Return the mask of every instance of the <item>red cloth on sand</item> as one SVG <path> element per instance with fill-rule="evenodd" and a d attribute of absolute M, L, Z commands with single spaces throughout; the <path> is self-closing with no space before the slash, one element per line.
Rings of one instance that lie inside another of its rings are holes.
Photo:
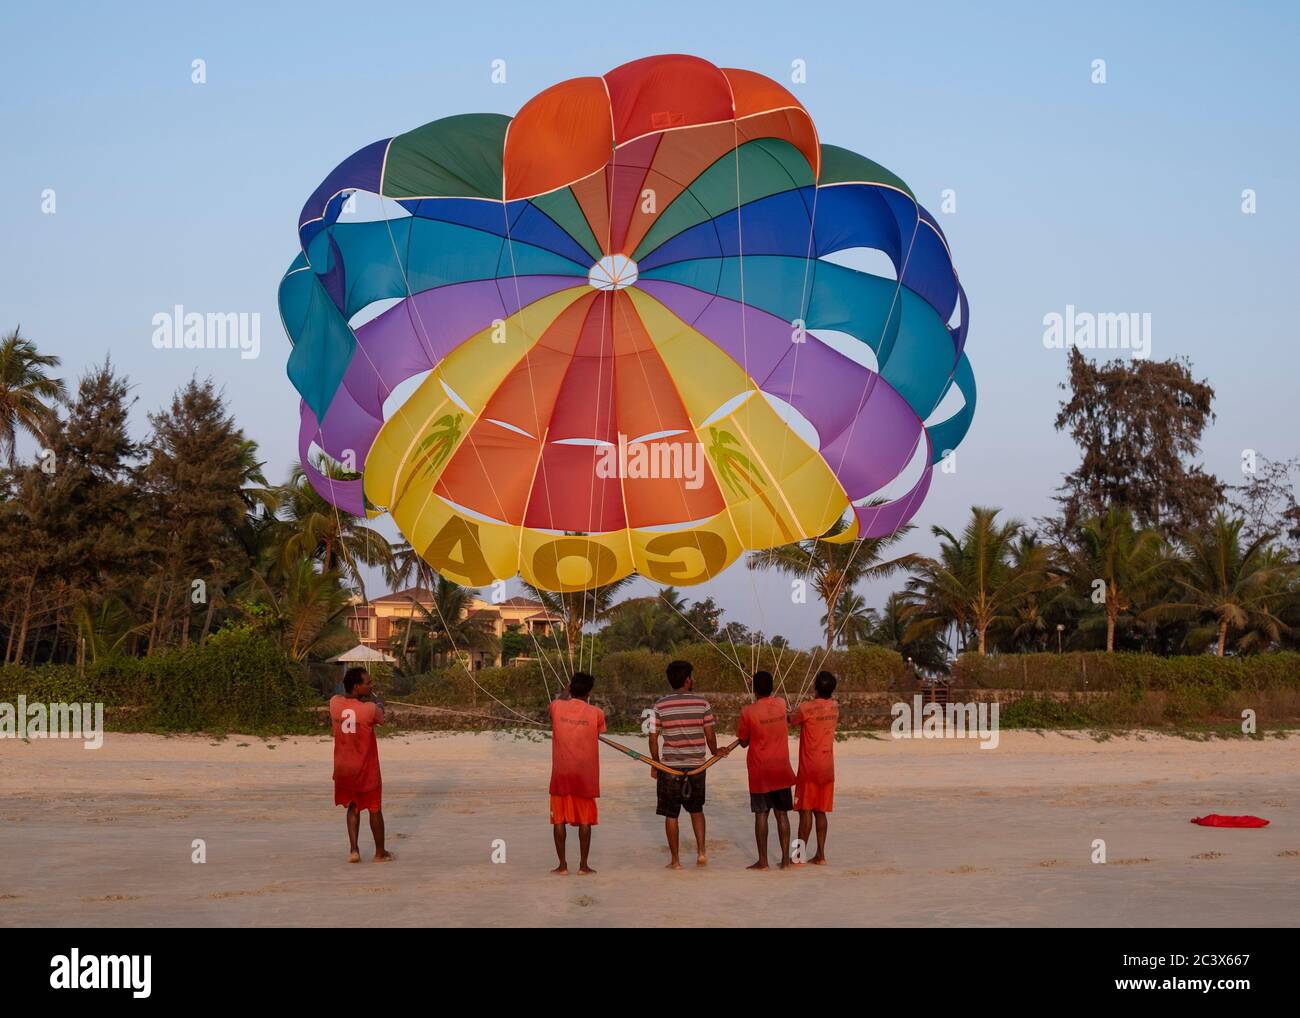
<path fill-rule="evenodd" d="M 1248 815 L 1240 816 L 1227 816 L 1216 814 L 1210 814 L 1203 817 L 1193 818 L 1190 822 L 1203 826 L 1234 828 L 1260 828 L 1268 825 L 1270 821 L 1257 817 Z"/>

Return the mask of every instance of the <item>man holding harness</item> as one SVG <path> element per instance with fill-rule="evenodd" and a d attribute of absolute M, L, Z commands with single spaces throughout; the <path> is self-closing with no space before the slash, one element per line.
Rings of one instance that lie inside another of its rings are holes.
<path fill-rule="evenodd" d="M 682 777 L 651 768 L 657 784 L 657 814 L 665 817 L 665 831 L 671 858 L 668 869 L 682 869 L 679 859 L 679 815 L 683 806 L 690 816 L 697 849 L 697 866 L 707 866 L 705 817 L 703 811 L 705 800 L 705 774 L 689 775 L 685 773 L 705 765 L 707 752 L 715 756 L 719 754 L 714 729 L 714 719 L 709 702 L 693 693 L 693 668 L 689 662 L 677 660 L 667 665 L 666 676 L 673 691 L 656 702 L 650 716 L 649 743 L 651 759 L 683 772 Z"/>

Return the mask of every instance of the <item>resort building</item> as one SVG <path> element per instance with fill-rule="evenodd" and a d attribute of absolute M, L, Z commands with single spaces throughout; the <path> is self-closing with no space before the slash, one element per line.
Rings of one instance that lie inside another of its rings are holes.
<path fill-rule="evenodd" d="M 436 614 L 433 591 L 420 587 L 412 587 L 366 601 L 354 596 L 347 622 L 362 646 L 397 656 L 401 649 L 402 622 L 411 618 L 425 618 L 414 605 L 419 605 L 427 612 Z M 543 640 L 552 641 L 552 626 L 560 626 L 561 617 L 547 611 L 541 602 L 527 597 L 512 597 L 498 604 L 474 596 L 469 603 L 467 616 L 482 618 L 498 640 L 510 629 Z M 501 665 L 501 650 L 492 651 L 466 650 L 465 654 L 472 669 Z"/>

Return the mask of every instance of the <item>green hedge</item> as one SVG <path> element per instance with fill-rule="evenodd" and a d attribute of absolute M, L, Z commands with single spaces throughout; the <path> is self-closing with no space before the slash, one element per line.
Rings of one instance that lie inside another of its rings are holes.
<path fill-rule="evenodd" d="M 1179 692 L 1190 687 L 1228 691 L 1300 688 L 1300 654 L 1290 652 L 1221 659 L 1210 655 L 1163 657 L 1146 654 L 1089 652 L 1060 654 L 963 655 L 954 666 L 952 677 L 955 688 L 1020 689 L 1038 691 L 1130 690 Z"/>
<path fill-rule="evenodd" d="M 745 693 L 752 661 L 749 648 L 700 644 L 680 645 L 672 655 L 644 650 L 611 652 L 583 665 L 597 677 L 595 697 L 607 701 L 635 695 L 663 694 L 669 691 L 664 672 L 669 662 L 678 657 L 694 664 L 695 689 L 710 693 Z M 572 668 L 566 658 L 477 670 L 472 680 L 461 667 L 446 668 L 418 679 L 410 696 L 412 701 L 437 705 L 468 704 L 490 708 L 497 699 L 521 711 L 543 709 Z M 757 655 L 756 667 L 785 678 L 786 689 L 792 695 L 811 681 L 817 667 L 829 669 L 838 676 L 840 692 L 882 691 L 905 675 L 907 665 L 898 653 L 875 645 L 861 645 L 826 656 L 788 650 L 780 652 L 764 646 Z"/>
<path fill-rule="evenodd" d="M 115 726 L 168 731 L 231 730 L 266 732 L 304 730 L 311 724 L 304 712 L 312 698 L 301 669 L 286 659 L 275 642 L 246 630 L 237 629 L 214 634 L 200 647 L 173 650 L 146 658 L 120 657 L 87 666 L 83 676 L 71 665 L 0 669 L 0 699 L 13 702 L 20 693 L 33 702 L 103 702 L 115 715 Z"/>

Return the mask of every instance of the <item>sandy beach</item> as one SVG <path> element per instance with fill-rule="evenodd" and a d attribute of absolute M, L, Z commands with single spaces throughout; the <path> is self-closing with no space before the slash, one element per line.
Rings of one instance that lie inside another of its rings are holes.
<path fill-rule="evenodd" d="M 979 750 L 976 740 L 929 741 L 856 736 L 837 745 L 837 791 L 826 866 L 752 874 L 743 868 L 755 858 L 742 750 L 708 772 L 710 866 L 698 870 L 684 823 L 684 871 L 670 873 L 648 768 L 610 750 L 602 759 L 601 818 L 594 837 L 594 876 L 557 877 L 546 808 L 550 742 L 536 736 L 420 732 L 381 740 L 391 864 L 373 865 L 363 823 L 363 864 L 347 865 L 342 810 L 332 805 L 329 738 L 175 737 L 111 733 L 97 752 L 73 742 L 0 742 L 0 859 L 0 925 L 9 926 L 658 926 L 953 925 L 966 926 L 1292 926 L 1300 917 L 1300 737 L 1197 741 L 1148 733 L 1096 740 L 1086 734 L 1004 732 L 996 750 Z M 1273 823 L 1260 831 L 1201 828 L 1188 820 L 1210 813 L 1263 815 Z M 1107 863 L 1091 862 L 1094 839 L 1105 840 Z M 205 841 L 206 863 L 191 862 L 195 838 Z M 504 840 L 506 862 L 491 861 L 496 840 Z"/>

